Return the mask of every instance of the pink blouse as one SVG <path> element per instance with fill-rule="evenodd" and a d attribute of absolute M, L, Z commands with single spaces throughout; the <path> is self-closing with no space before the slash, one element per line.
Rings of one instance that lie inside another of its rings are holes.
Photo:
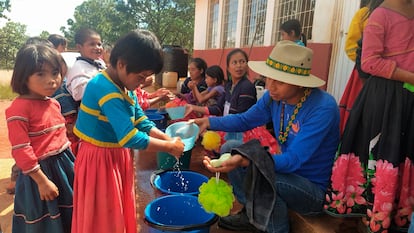
<path fill-rule="evenodd" d="M 414 66 L 412 65 L 414 62 L 414 18 L 410 19 L 392 10 L 383 7 L 379 7 L 374 10 L 369 18 L 363 34 L 362 55 L 362 68 L 364 71 L 373 75 L 390 79 L 396 68 L 397 67 L 414 73 Z"/>

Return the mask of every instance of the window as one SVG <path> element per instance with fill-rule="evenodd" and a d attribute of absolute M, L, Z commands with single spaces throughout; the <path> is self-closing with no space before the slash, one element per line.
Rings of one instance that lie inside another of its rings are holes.
<path fill-rule="evenodd" d="M 225 1 L 224 10 L 224 22 L 223 39 L 223 43 L 222 43 L 224 48 L 230 48 L 235 47 L 236 37 L 236 32 L 237 20 L 238 0 L 227 0 Z"/>
<path fill-rule="evenodd" d="M 311 39 L 312 37 L 313 13 L 314 15 L 315 1 L 317 0 L 279 0 L 278 4 L 275 5 L 276 9 L 275 10 L 276 14 L 274 26 L 275 26 L 274 33 L 272 40 L 274 44 L 280 40 L 280 30 L 279 28 L 282 23 L 290 19 L 298 19 L 301 23 L 302 27 L 302 31 L 306 36 L 307 39 Z"/>
<path fill-rule="evenodd" d="M 242 30 L 243 34 L 242 39 L 242 46 L 259 45 L 263 45 L 264 39 L 264 35 L 266 15 L 267 5 L 267 0 L 247 0 L 245 7 L 244 25 Z"/>
<path fill-rule="evenodd" d="M 211 3 L 209 13 L 209 17 L 208 36 L 207 47 L 210 48 L 219 48 L 219 42 L 217 37 L 218 31 L 219 9 L 219 0 L 212 0 Z"/>

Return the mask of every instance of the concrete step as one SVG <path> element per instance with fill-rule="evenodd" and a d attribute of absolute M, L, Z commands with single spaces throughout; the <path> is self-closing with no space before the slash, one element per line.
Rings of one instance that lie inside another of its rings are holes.
<path fill-rule="evenodd" d="M 303 216 L 295 212 L 289 211 L 289 216 L 291 223 L 291 233 L 367 233 L 366 228 L 361 219 L 361 218 L 338 218 L 325 214 L 317 216 Z"/>

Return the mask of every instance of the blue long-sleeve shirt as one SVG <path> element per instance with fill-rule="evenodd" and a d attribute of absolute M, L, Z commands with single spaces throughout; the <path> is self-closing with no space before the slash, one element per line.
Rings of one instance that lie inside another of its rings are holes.
<path fill-rule="evenodd" d="M 297 114 L 287 138 L 287 141 L 281 145 L 282 153 L 273 155 L 275 166 L 275 171 L 279 173 L 293 173 L 305 177 L 325 190 L 328 184 L 336 151 L 338 147 L 340 134 L 339 131 L 339 112 L 337 104 L 334 98 L 324 91 L 314 88 Z M 245 131 L 265 124 L 271 121 L 273 122 L 275 133 L 278 138 L 279 132 L 282 103 L 271 99 L 267 90 L 263 96 L 247 112 L 239 114 L 234 114 L 223 117 L 209 117 L 210 129 L 230 132 L 239 131 Z M 285 104 L 283 130 L 284 130 L 296 105 Z"/>
<path fill-rule="evenodd" d="M 83 140 L 100 147 L 124 147 L 138 149 L 144 149 L 148 146 L 149 140 L 148 132 L 156 125 L 149 120 L 140 107 L 137 101 L 136 95 L 130 91 L 126 93 L 122 90 L 104 73 L 100 73 L 89 81 L 86 87 L 79 111 L 78 118 L 74 129 L 74 133 Z"/>

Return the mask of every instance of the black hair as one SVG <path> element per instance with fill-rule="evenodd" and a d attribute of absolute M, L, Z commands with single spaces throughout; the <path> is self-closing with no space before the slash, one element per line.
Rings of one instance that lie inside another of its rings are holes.
<path fill-rule="evenodd" d="M 307 39 L 305 34 L 303 33 L 302 32 L 302 27 L 300 22 L 296 19 L 292 19 L 285 21 L 280 27 L 280 29 L 289 34 L 293 31 L 295 36 L 300 38 L 300 39 L 304 44 L 306 47 L 307 43 Z"/>
<path fill-rule="evenodd" d="M 61 58 L 60 54 L 52 47 L 41 44 L 27 44 L 21 47 L 17 53 L 15 63 L 11 80 L 11 85 L 13 92 L 17 93 L 20 95 L 24 95 L 29 93 L 29 90 L 27 84 L 29 77 L 35 73 L 41 71 L 44 64 L 49 64 L 53 70 L 57 70 L 62 74 Z"/>
<path fill-rule="evenodd" d="M 99 36 L 100 37 L 99 33 L 92 29 L 88 28 L 80 28 L 75 34 L 74 38 L 75 44 L 78 44 L 82 45 L 91 37 L 95 36 Z"/>
<path fill-rule="evenodd" d="M 50 34 L 48 38 L 49 41 L 53 44 L 54 48 L 58 48 L 59 46 L 60 45 L 67 46 L 67 39 L 64 37 L 60 35 L 56 34 Z"/>
<path fill-rule="evenodd" d="M 46 39 L 42 38 L 38 36 L 34 36 L 36 37 L 30 37 L 26 40 L 25 45 L 43 45 L 53 48 L 55 48 L 52 42 Z"/>
<path fill-rule="evenodd" d="M 205 78 L 205 73 L 207 68 L 207 64 L 204 59 L 198 57 L 196 58 L 192 58 L 189 63 L 195 63 L 197 68 L 197 69 L 202 70 L 201 76 L 204 78 Z"/>
<path fill-rule="evenodd" d="M 366 6 L 367 8 L 368 6 L 368 10 L 367 13 L 363 16 L 363 20 L 364 20 L 368 19 L 371 14 L 376 8 L 382 4 L 384 0 L 369 0 L 369 1 Z"/>
<path fill-rule="evenodd" d="M 116 67 L 118 60 L 123 60 L 127 65 L 126 69 L 127 73 L 136 73 L 148 70 L 152 71 L 155 73 L 159 73 L 163 66 L 163 51 L 161 46 L 156 36 L 151 32 L 147 30 L 139 30 L 139 29 L 130 32 L 124 36 L 119 39 L 114 46 L 111 52 L 110 59 L 110 63 L 112 67 Z"/>
<path fill-rule="evenodd" d="M 224 79 L 224 75 L 223 71 L 221 67 L 217 65 L 213 65 L 213 66 L 208 67 L 205 72 L 206 74 L 207 75 L 211 77 L 216 79 L 216 83 L 217 85 L 221 85 L 223 83 Z"/>
<path fill-rule="evenodd" d="M 239 48 L 235 48 L 237 49 L 234 49 L 227 54 L 226 61 L 227 68 L 229 67 L 231 58 L 234 54 L 239 53 L 240 53 L 245 57 L 246 61 L 247 64 L 248 60 L 248 56 L 247 53 L 243 50 Z M 229 82 L 231 79 L 231 75 L 228 71 L 228 69 L 226 69 L 226 72 L 228 79 Z M 247 72 L 246 73 L 247 75 Z"/>

